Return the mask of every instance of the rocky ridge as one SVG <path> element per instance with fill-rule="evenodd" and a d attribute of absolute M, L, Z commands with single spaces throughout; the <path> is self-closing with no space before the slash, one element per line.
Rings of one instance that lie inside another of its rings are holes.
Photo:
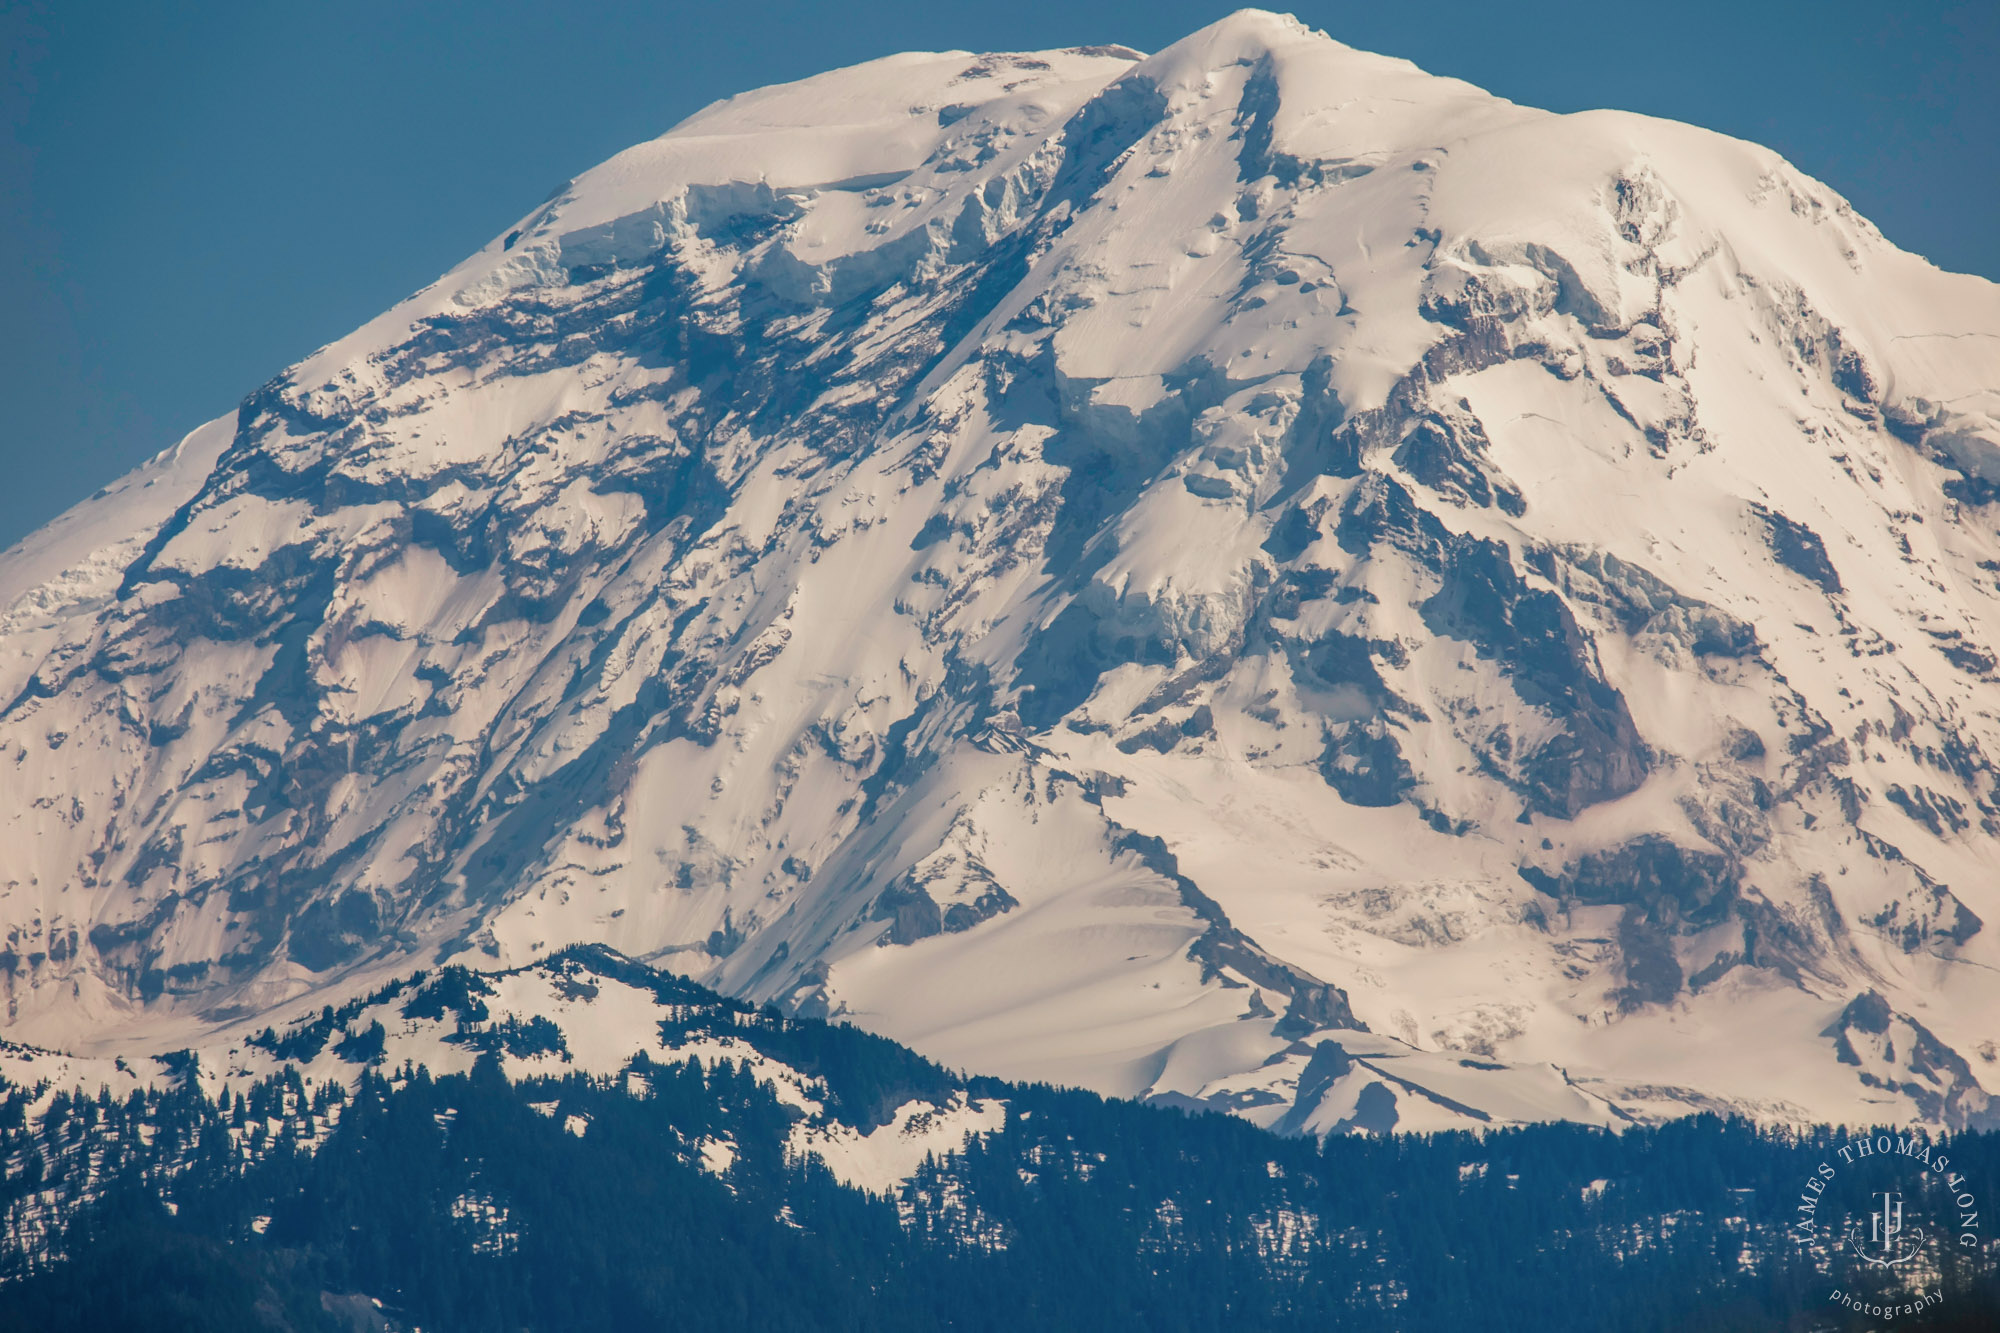
<path fill-rule="evenodd" d="M 515 967 L 573 943 L 601 941 L 760 1004 L 851 1019 L 955 1066 L 1210 1106 L 1298 1132 L 1571 1118 L 1606 1124 L 1725 1107 L 1771 1118 L 1988 1124 L 1995 1053 L 1995 640 L 2000 637 L 2000 292 L 1896 250 L 1834 194 L 1759 147 L 1619 112 L 1550 116 L 1248 11 L 1146 58 L 1125 49 L 901 56 L 728 100 L 583 175 L 460 267 L 0 558 L 0 782 L 13 823 L 0 880 L 0 973 L 10 1038 L 89 1051 L 167 1050 L 362 993 L 420 958 Z"/>

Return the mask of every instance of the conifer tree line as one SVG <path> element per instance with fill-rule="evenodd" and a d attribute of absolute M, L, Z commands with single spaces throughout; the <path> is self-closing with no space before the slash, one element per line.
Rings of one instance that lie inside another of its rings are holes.
<path fill-rule="evenodd" d="M 1778 1129 L 1709 1115 L 1613 1134 L 1569 1124 L 1433 1135 L 1284 1139 L 1225 1115 L 1196 1115 L 1044 1086 L 961 1078 L 893 1043 L 850 1027 L 759 1012 L 669 977 L 656 984 L 678 1001 L 661 1028 L 669 1038 L 725 1026 L 765 1056 L 822 1081 L 832 1115 L 866 1132 L 912 1099 L 1004 1099 L 1006 1126 L 922 1167 L 888 1196 L 843 1186 L 816 1157 L 787 1148 L 798 1113 L 742 1063 L 635 1059 L 618 1075 L 507 1079 L 500 1055 L 557 1049 L 560 1029 L 487 1015 L 477 974 L 448 969 L 412 988 L 408 1010 L 451 1019 L 479 1057 L 465 1075 L 373 1064 L 351 1085 L 307 1082 L 295 1068 L 211 1100 L 194 1077 L 122 1097 L 18 1086 L 0 1090 L 0 1329 L 574 1331 L 635 1329 L 1130 1329 L 1803 1331 L 1877 1326 L 1827 1303 L 1833 1278 L 1855 1285 L 1831 1245 L 1794 1239 L 1801 1185 L 1825 1159 L 1887 1173 L 1896 1163 L 1854 1159 L 1859 1131 Z M 1898 1328 L 2000 1328 L 2000 1269 L 1982 1231 L 1979 1245 L 1937 1244 L 1921 1271 L 1886 1275 L 1872 1290 L 1886 1298 L 1915 1284 L 1945 1298 Z M 1973 1132 L 1924 1140 L 1980 1201 L 2000 1198 L 2000 1137 Z M 353 1013 L 267 1039 L 270 1043 L 374 1041 Z M 726 1169 L 702 1158 L 703 1143 L 731 1145 Z"/>

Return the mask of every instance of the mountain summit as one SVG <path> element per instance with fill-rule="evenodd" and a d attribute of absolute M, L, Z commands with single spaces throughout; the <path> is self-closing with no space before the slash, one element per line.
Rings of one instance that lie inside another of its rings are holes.
<path fill-rule="evenodd" d="M 1990 1124 L 2000 1009 L 2000 807 L 1992 756 L 2000 751 L 2000 289 L 1897 251 L 1835 194 L 1760 147 L 1633 114 L 1545 114 L 1247 10 L 1163 50 L 903 55 L 726 100 L 588 172 L 448 274 L 0 557 L 0 971 L 7 1038 L 91 1051 L 156 1050 L 303 1012 L 433 960 L 512 968 L 577 942 L 602 942 L 753 1002 L 853 1021 L 956 1067 L 1231 1110 L 1284 1130 L 1427 1128 L 1560 1117 L 1604 1124 L 1724 1107 L 1768 1118 Z"/>

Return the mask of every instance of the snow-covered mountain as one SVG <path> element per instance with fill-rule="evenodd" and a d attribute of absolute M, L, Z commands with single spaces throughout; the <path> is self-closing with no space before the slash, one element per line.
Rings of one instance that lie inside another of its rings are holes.
<path fill-rule="evenodd" d="M 1146 58 L 1126 49 L 899 56 L 725 101 L 587 173 L 447 275 L 0 557 L 0 975 L 10 1039 L 100 1053 L 169 1050 L 319 1008 L 436 959 L 512 968 L 575 942 L 603 942 L 758 1003 L 850 1019 L 955 1067 L 1227 1108 L 1287 1130 L 1653 1117 L 1721 1105 L 1772 1118 L 1989 1124 L 2000 1010 L 2000 815 L 1992 756 L 2000 751 L 2000 289 L 1898 251 L 1836 195 L 1762 148 L 1638 115 L 1533 111 L 1250 10 Z"/>

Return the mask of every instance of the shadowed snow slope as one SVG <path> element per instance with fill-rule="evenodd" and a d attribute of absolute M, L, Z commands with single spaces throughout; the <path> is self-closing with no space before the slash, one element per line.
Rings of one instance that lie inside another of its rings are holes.
<path fill-rule="evenodd" d="M 1219 1107 L 1292 1131 L 1655 1117 L 1724 1106 L 1771 1118 L 1987 1124 L 2000 999 L 2000 816 L 1992 757 L 2000 748 L 2000 289 L 1899 252 L 1835 195 L 1762 148 L 1638 115 L 1533 111 L 1249 11 L 1145 58 L 1125 49 L 904 55 L 727 100 L 589 172 L 434 285 L 250 395 L 238 409 L 0 558 L 0 973 L 10 1037 L 87 1052 L 162 1050 L 300 1013 L 436 958 L 506 968 L 597 940 L 761 1004 L 851 1019 L 956 1067 Z"/>

